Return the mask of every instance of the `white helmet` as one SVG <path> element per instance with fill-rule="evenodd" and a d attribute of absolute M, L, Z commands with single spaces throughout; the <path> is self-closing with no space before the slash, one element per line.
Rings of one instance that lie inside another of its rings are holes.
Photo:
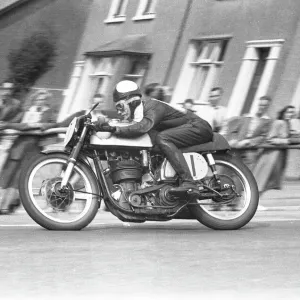
<path fill-rule="evenodd" d="M 120 81 L 116 86 L 113 93 L 113 100 L 114 102 L 118 102 L 121 100 L 125 100 L 132 96 L 142 96 L 142 94 L 139 87 L 138 86 L 135 82 L 128 80 L 122 80 L 124 81 Z"/>

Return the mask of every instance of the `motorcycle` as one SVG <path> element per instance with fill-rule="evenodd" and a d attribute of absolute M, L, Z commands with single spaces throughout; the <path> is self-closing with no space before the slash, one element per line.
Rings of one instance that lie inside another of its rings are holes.
<path fill-rule="evenodd" d="M 215 133 L 211 142 L 182 149 L 185 158 L 197 187 L 197 197 L 190 195 L 191 190 L 175 194 L 173 188 L 179 185 L 178 176 L 164 155 L 152 145 L 149 135 L 145 134 L 139 137 L 130 139 L 117 137 L 107 132 L 95 132 L 92 120 L 92 111 L 97 107 L 96 103 L 85 115 L 73 119 L 68 128 L 64 140 L 64 149 L 47 149 L 31 159 L 21 171 L 19 187 L 21 201 L 28 214 L 37 223 L 48 230 L 81 230 L 93 220 L 98 211 L 102 199 L 111 213 L 124 222 L 167 221 L 173 219 L 195 219 L 209 228 L 219 230 L 234 230 L 245 226 L 253 217 L 257 209 L 259 198 L 257 184 L 251 172 L 230 150 L 230 146 L 222 135 Z M 111 120 L 111 125 L 124 126 L 128 125 L 116 120 Z"/>

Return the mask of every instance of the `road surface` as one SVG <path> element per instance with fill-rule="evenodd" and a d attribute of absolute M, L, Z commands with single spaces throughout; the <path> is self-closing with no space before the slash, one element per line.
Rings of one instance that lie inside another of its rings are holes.
<path fill-rule="evenodd" d="M 109 213 L 101 211 L 89 227 L 79 232 L 55 232 L 44 230 L 33 222 L 24 212 L 11 216 L 1 216 L 0 233 L 1 240 L 0 249 L 0 299 L 163 299 L 300 299 L 300 211 L 260 211 L 245 228 L 237 231 L 214 231 L 205 227 L 196 221 L 176 220 L 164 223 L 152 222 L 141 224 L 124 224 Z"/>

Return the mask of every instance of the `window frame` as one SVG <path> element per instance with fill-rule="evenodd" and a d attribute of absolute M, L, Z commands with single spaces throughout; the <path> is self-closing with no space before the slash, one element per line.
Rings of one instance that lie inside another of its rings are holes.
<path fill-rule="evenodd" d="M 143 82 L 144 82 L 149 65 L 150 57 L 145 55 L 146 56 L 139 56 L 133 57 L 129 56 L 129 59 L 131 67 L 132 67 L 134 63 L 138 62 L 140 65 L 140 69 L 139 67 L 138 73 L 127 73 L 123 74 L 123 79 L 126 80 L 132 80 L 138 84 L 140 86 L 142 86 Z"/>
<path fill-rule="evenodd" d="M 94 90 L 90 93 L 90 97 L 93 97 L 95 93 L 99 93 L 105 95 L 106 95 L 107 89 L 109 88 L 110 82 L 112 78 L 114 75 L 114 71 L 118 63 L 118 60 L 116 56 L 108 57 L 103 56 L 105 57 L 96 58 L 92 58 L 92 59 L 94 66 L 90 73 L 88 75 L 90 81 L 89 83 L 90 87 Z M 100 90 L 99 89 L 99 79 L 102 78 L 103 80 Z M 88 100 L 91 101 L 91 99 Z"/>
<path fill-rule="evenodd" d="M 137 9 L 136 14 L 132 19 L 134 21 L 151 20 L 155 18 L 156 16 L 155 7 L 156 9 L 157 1 L 159 0 L 140 0 L 139 3 L 139 5 Z M 152 1 L 152 3 L 148 13 L 146 14 L 144 14 L 144 12 L 148 4 L 148 1 Z"/>
<path fill-rule="evenodd" d="M 126 21 L 126 9 L 128 4 L 128 0 L 112 0 L 108 15 L 108 16 L 104 21 L 104 23 L 121 23 Z M 121 7 L 119 6 L 122 5 L 122 7 L 120 13 L 121 14 L 116 15 L 117 10 Z"/>
<path fill-rule="evenodd" d="M 176 104 L 181 103 L 184 99 L 191 98 L 195 101 L 195 105 L 208 105 L 208 99 L 209 93 L 217 76 L 217 72 L 222 72 L 217 68 L 221 68 L 224 64 L 224 58 L 228 44 L 232 36 L 230 35 L 221 35 L 219 36 L 210 36 L 192 39 L 189 42 L 184 60 L 179 77 L 176 84 L 171 102 Z M 207 67 L 209 68 L 203 82 L 202 90 L 197 91 L 199 95 L 194 98 L 190 95 L 193 83 L 195 79 L 196 73 L 201 71 L 196 69 L 197 66 L 202 67 Z M 212 51 L 210 52 L 209 46 L 214 43 L 218 43 L 218 45 L 213 47 Z M 206 50 L 200 50 L 200 48 L 206 48 Z M 221 56 L 222 60 L 218 60 L 219 56 Z M 223 49 L 225 46 L 225 52 Z M 222 51 L 224 52 L 222 56 Z"/>
<path fill-rule="evenodd" d="M 259 98 L 267 93 L 278 61 L 280 58 L 280 53 L 285 41 L 284 39 L 276 39 L 272 40 L 255 40 L 246 42 L 246 47 L 241 66 L 229 101 L 228 106 L 228 117 L 239 116 L 243 109 L 251 84 L 258 62 L 258 60 L 256 48 L 270 48 L 268 57 L 266 59 L 267 61 L 265 66 L 249 112 L 250 114 L 254 114 L 257 109 Z"/>

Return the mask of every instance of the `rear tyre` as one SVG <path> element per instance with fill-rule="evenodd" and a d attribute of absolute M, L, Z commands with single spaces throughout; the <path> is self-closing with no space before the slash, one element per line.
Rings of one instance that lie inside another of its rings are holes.
<path fill-rule="evenodd" d="M 99 206 L 99 192 L 95 175 L 88 165 L 78 160 L 72 173 L 73 183 L 68 182 L 69 190 L 65 195 L 58 192 L 61 178 L 68 161 L 68 155 L 63 153 L 43 154 L 41 153 L 28 162 L 22 169 L 20 174 L 19 187 L 21 201 L 26 211 L 33 220 L 44 228 L 51 230 L 80 230 L 88 225 L 94 218 L 97 213 Z"/>
<path fill-rule="evenodd" d="M 229 153 L 222 154 L 213 154 L 218 173 L 222 173 L 233 179 L 236 184 L 237 191 L 242 197 L 236 197 L 233 199 L 231 204 L 218 204 L 211 200 L 195 200 L 193 204 L 197 203 L 201 205 L 194 205 L 189 207 L 190 211 L 199 222 L 212 229 L 219 230 L 235 230 L 244 226 L 252 219 L 256 212 L 259 200 L 259 194 L 256 181 L 253 175 L 246 165 L 239 159 Z M 236 207 L 239 206 L 239 209 L 232 209 L 232 207 Z M 216 206 L 219 209 L 215 209 Z M 210 203 L 213 205 L 208 205 Z"/>

